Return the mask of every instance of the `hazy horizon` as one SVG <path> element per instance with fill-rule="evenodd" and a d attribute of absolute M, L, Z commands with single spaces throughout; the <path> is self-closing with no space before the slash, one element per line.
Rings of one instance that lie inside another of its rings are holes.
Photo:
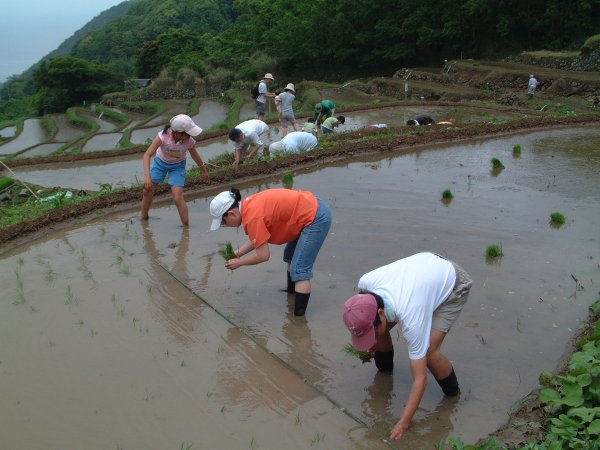
<path fill-rule="evenodd" d="M 19 75 L 49 53 L 59 47 L 62 42 L 70 37 L 87 23 L 102 12 L 125 0 L 88 0 L 77 2 L 70 0 L 22 0 L 5 2 L 0 19 L 0 83 L 4 82 L 9 77 L 13 75 Z"/>

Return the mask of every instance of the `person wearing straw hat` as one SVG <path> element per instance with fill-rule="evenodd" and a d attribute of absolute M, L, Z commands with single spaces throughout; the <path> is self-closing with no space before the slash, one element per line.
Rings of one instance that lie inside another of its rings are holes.
<path fill-rule="evenodd" d="M 210 203 L 210 212 L 213 218 L 210 230 L 217 230 L 220 226 L 235 227 L 243 226 L 249 240 L 235 251 L 235 258 L 228 260 L 224 265 L 229 269 L 234 270 L 245 265 L 255 265 L 269 260 L 270 256 L 269 244 L 285 245 L 283 260 L 288 264 L 287 277 L 287 293 L 294 293 L 294 316 L 304 316 L 311 293 L 312 269 L 320 249 L 330 229 L 332 217 L 330 206 L 311 192 L 286 189 L 270 189 L 253 194 L 242 200 L 239 189 L 233 188 L 217 195 Z"/>
<path fill-rule="evenodd" d="M 173 117 L 168 125 L 161 130 L 147 149 L 143 157 L 144 175 L 144 184 L 140 218 L 147 221 L 156 186 L 168 176 L 168 182 L 171 187 L 172 196 L 180 216 L 183 226 L 189 226 L 189 215 L 187 205 L 184 199 L 183 192 L 186 174 L 186 159 L 188 153 L 201 169 L 206 183 L 210 182 L 210 178 L 201 156 L 196 149 L 196 140 L 193 138 L 199 136 L 202 130 L 190 117 L 184 114 L 180 114 Z"/>
<path fill-rule="evenodd" d="M 300 127 L 295 118 L 293 108 L 293 102 L 295 98 L 295 89 L 294 84 L 288 83 L 284 90 L 284 92 L 278 95 L 279 102 L 281 110 L 281 115 L 280 119 L 282 132 L 283 136 L 286 136 L 288 132 L 288 124 L 293 126 L 294 131 L 299 131 Z"/>
<path fill-rule="evenodd" d="M 257 118 L 259 120 L 263 120 L 265 113 L 265 105 L 268 98 L 273 98 L 276 94 L 268 91 L 268 85 L 274 81 L 274 76 L 270 73 L 266 73 L 259 83 L 258 88 L 258 96 L 255 101 Z"/>
<path fill-rule="evenodd" d="M 457 319 L 467 300 L 472 284 L 470 275 L 457 264 L 435 253 L 423 252 L 396 261 L 371 271 L 362 276 L 358 283 L 358 294 L 352 296 L 344 304 L 343 320 L 351 335 L 353 345 L 357 350 L 369 352 L 380 372 L 392 372 L 394 351 L 390 330 L 398 323 L 407 344 L 413 383 L 401 417 L 393 429 L 390 438 L 397 439 L 405 434 L 418 407 L 427 385 L 427 369 L 431 372 L 446 396 L 457 396 L 460 391 L 453 365 L 440 350 L 445 337 Z"/>

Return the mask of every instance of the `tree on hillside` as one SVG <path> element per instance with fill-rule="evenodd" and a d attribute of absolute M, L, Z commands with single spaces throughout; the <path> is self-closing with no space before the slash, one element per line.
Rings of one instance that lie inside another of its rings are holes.
<path fill-rule="evenodd" d="M 98 99 L 102 94 L 118 87 L 113 73 L 110 68 L 99 63 L 69 56 L 60 56 L 43 62 L 34 72 L 33 77 L 34 83 L 38 91 L 35 97 L 35 103 L 40 114 L 48 112 L 56 112 L 63 111 L 72 106 L 82 104 L 83 101 L 92 101 Z"/>
<path fill-rule="evenodd" d="M 203 63 L 202 52 L 204 42 L 201 36 L 191 31 L 185 30 L 171 30 L 160 35 L 154 40 L 149 41 L 141 48 L 136 53 L 136 69 L 139 77 L 144 78 L 152 78 L 158 75 L 164 67 L 175 70 L 182 68 L 190 68 L 195 70 L 199 75 L 203 76 L 206 72 L 206 68 Z"/>

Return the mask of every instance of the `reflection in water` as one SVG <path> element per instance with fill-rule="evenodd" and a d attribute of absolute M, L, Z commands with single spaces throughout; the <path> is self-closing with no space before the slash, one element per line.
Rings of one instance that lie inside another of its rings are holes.
<path fill-rule="evenodd" d="M 304 316 L 300 317 L 294 316 L 294 295 L 286 293 L 288 300 L 288 311 L 282 327 L 282 338 L 285 343 L 285 353 L 280 356 L 292 365 L 296 365 L 295 369 L 302 373 L 303 377 L 316 384 L 325 383 L 330 380 L 325 377 L 327 369 L 323 355 L 318 353 L 314 349 L 315 345 L 309 324 Z"/>
<path fill-rule="evenodd" d="M 180 241 L 169 244 L 176 247 L 174 266 L 169 268 L 160 261 L 165 255 L 156 246 L 150 224 L 144 224 L 143 234 L 144 238 L 144 248 L 149 260 L 151 283 L 148 289 L 149 296 L 155 309 L 155 314 L 166 326 L 169 331 L 182 343 L 190 345 L 193 340 L 194 323 L 199 320 L 204 306 L 186 287 L 190 278 L 188 273 L 187 262 L 187 256 L 189 249 L 189 231 L 188 227 L 182 227 Z M 179 282 L 174 284 L 175 279 Z"/>

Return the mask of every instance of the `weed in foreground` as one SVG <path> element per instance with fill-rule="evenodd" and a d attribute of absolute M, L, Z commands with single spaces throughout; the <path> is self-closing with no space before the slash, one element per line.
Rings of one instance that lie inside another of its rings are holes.
<path fill-rule="evenodd" d="M 492 158 L 491 161 L 492 167 L 497 170 L 500 169 L 504 169 L 505 167 L 501 161 L 497 158 Z"/>
<path fill-rule="evenodd" d="M 453 198 L 453 194 L 451 190 L 449 189 L 445 189 L 442 193 L 442 198 L 446 200 L 450 200 Z"/>
<path fill-rule="evenodd" d="M 488 246 L 486 250 L 486 257 L 491 259 L 503 256 L 502 244 L 494 244 L 489 246 Z"/>
<path fill-rule="evenodd" d="M 552 212 L 550 215 L 550 219 L 553 224 L 562 225 L 566 222 L 566 218 L 562 213 L 558 212 Z"/>

